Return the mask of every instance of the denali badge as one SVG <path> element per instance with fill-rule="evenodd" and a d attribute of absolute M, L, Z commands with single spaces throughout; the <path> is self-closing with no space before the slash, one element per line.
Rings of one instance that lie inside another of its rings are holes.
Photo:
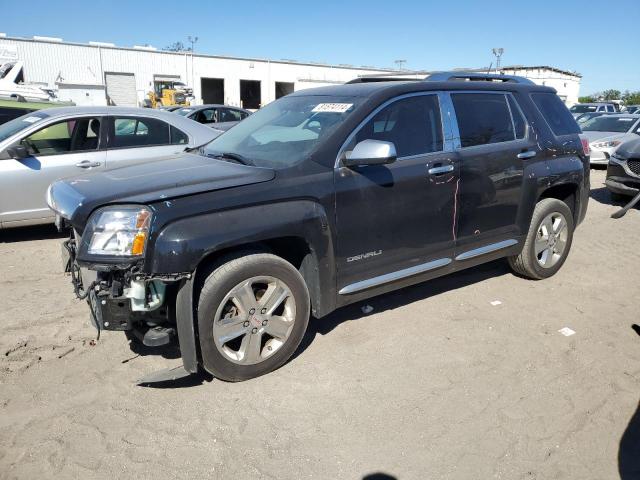
<path fill-rule="evenodd" d="M 347 263 L 361 260 L 376 256 L 382 254 L 382 250 L 376 250 L 378 251 L 373 251 L 349 257 L 346 258 Z"/>

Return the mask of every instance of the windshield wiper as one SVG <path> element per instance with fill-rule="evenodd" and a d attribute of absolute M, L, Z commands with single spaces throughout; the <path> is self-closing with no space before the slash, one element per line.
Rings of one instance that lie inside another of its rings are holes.
<path fill-rule="evenodd" d="M 244 157 L 238 154 L 230 152 L 223 153 L 209 154 L 214 158 L 229 159 L 241 164 L 246 165 L 253 166 L 254 164 L 250 161 Z"/>

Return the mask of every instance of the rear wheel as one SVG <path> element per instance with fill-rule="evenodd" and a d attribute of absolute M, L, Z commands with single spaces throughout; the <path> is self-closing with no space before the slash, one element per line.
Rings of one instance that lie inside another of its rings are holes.
<path fill-rule="evenodd" d="M 198 310 L 198 320 L 200 343 L 204 368 L 217 378 L 229 381 L 241 381 L 256 377 L 272 371 L 284 364 L 293 354 L 299 345 L 307 328 L 310 311 L 309 294 L 303 278 L 295 267 L 283 259 L 272 254 L 256 253 L 233 259 L 216 268 L 205 281 L 199 297 Z"/>
<path fill-rule="evenodd" d="M 529 230 L 522 252 L 518 256 L 509 257 L 509 264 L 516 273 L 531 279 L 544 279 L 552 276 L 561 268 L 567 257 L 572 243 L 574 225 L 571 211 L 565 203 L 557 199 L 549 198 L 540 201 L 535 207 Z"/>

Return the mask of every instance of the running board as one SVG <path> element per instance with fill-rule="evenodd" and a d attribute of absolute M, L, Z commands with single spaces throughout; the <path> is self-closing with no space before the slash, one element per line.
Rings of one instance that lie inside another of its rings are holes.
<path fill-rule="evenodd" d="M 449 265 L 453 261 L 449 258 L 443 258 L 412 267 L 375 277 L 348 285 L 339 290 L 339 295 L 345 295 L 351 294 L 396 281 L 436 269 Z"/>
<path fill-rule="evenodd" d="M 455 261 L 463 261 L 510 247 L 515 245 L 519 242 L 514 239 L 509 239 L 503 241 L 491 244 L 475 249 L 460 254 L 455 257 Z"/>

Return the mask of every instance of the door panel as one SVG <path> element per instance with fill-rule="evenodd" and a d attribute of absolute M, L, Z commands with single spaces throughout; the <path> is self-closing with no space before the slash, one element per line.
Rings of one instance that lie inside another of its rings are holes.
<path fill-rule="evenodd" d="M 338 167 L 335 172 L 337 229 L 338 237 L 337 246 L 338 290 L 348 290 L 356 283 L 427 263 L 433 260 L 450 257 L 453 249 L 454 203 L 458 175 L 457 160 L 454 153 L 449 150 L 443 131 L 438 96 L 418 94 L 395 99 L 380 107 L 351 135 L 344 148 L 344 155 L 349 155 L 355 145 L 362 140 L 371 139 L 393 142 L 398 154 L 397 162 L 385 165 L 356 167 L 352 168 Z M 430 169 L 445 166 L 443 173 Z"/>
<path fill-rule="evenodd" d="M 518 158 L 521 153 L 537 154 L 536 144 L 527 138 L 527 127 L 525 118 L 511 95 L 499 92 L 458 92 L 450 95 L 455 116 L 454 128 L 459 139 L 460 171 L 459 210 L 456 233 L 457 237 L 456 255 L 471 249 L 506 240 L 514 239 L 527 232 L 520 232 L 516 222 L 521 199 L 525 158 Z"/>
<path fill-rule="evenodd" d="M 21 139 L 19 143 L 27 148 L 31 155 L 21 160 L 10 159 L 0 160 L 0 177 L 2 184 L 0 191 L 0 220 L 4 226 L 11 222 L 26 221 L 30 223 L 37 219 L 52 218 L 53 214 L 46 205 L 46 191 L 49 185 L 58 179 L 81 175 L 90 171 L 105 168 L 105 153 L 99 149 L 100 140 L 101 119 L 96 117 L 77 117 L 51 123 Z"/>
<path fill-rule="evenodd" d="M 32 220 L 44 218 L 53 218 L 53 214 L 46 205 L 46 191 L 49 185 L 55 181 L 62 178 L 79 175 L 104 168 L 105 162 L 105 151 L 96 151 L 94 152 L 82 152 L 57 155 L 36 155 L 20 160 L 10 159 L 0 160 L 0 176 L 2 183 L 0 190 L 0 220 L 6 228 L 6 222 L 12 222 L 22 220 Z M 101 164 L 95 167 L 83 168 L 75 165 L 82 162 L 89 164 Z"/>

